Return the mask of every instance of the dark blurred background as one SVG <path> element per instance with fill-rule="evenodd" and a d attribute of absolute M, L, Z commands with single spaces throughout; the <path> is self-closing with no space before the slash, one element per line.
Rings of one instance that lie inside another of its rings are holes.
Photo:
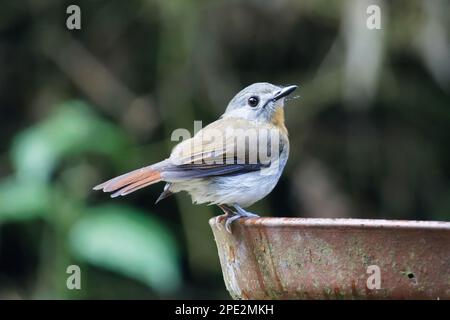
<path fill-rule="evenodd" d="M 0 299 L 161 298 L 227 298 L 213 237 L 207 219 L 221 213 L 217 207 L 194 206 L 185 193 L 153 205 L 163 186 L 156 185 L 123 198 L 111 199 L 105 194 L 90 190 L 94 185 L 119 174 L 164 159 L 176 143 L 169 138 L 175 128 L 193 129 L 194 119 L 206 124 L 218 118 L 235 92 L 254 82 L 266 81 L 278 84 L 300 84 L 299 97 L 286 106 L 287 122 L 291 140 L 291 156 L 284 174 L 273 193 L 249 210 L 270 216 L 337 217 L 435 220 L 450 220 L 450 25 L 448 1 L 281 0 L 277 1 L 171 1 L 110 1 L 2 0 L 0 19 Z M 76 3 L 81 9 L 81 30 L 66 29 L 66 7 Z M 366 27 L 367 5 L 380 5 L 382 30 L 370 30 Z M 68 290 L 66 267 L 73 264 L 80 265 L 82 290 Z"/>

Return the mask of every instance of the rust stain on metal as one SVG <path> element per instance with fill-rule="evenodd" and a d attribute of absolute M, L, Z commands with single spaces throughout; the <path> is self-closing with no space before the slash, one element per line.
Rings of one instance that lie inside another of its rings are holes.
<path fill-rule="evenodd" d="M 255 255 L 254 241 L 252 241 L 250 232 L 243 231 L 244 235 L 247 243 L 248 243 L 249 251 L 251 252 L 252 260 L 254 261 L 258 261 L 257 257 Z M 264 282 L 264 278 L 262 274 L 261 268 L 256 268 L 254 271 L 256 272 L 257 280 L 261 291 L 267 293 L 266 290 Z"/>
<path fill-rule="evenodd" d="M 226 287 L 234 299 L 402 299 L 406 298 L 423 299 L 450 299 L 450 222 L 400 221 L 349 219 L 268 218 L 242 219 L 235 222 L 232 227 L 234 233 L 230 234 L 225 230 L 223 216 L 209 220 L 216 242 Z M 371 289 L 367 287 L 368 269 L 372 264 L 380 267 L 381 289 Z"/>

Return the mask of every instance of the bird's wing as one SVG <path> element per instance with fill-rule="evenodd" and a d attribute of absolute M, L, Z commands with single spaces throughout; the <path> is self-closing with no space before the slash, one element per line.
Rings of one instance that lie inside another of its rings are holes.
<path fill-rule="evenodd" d="M 258 170 L 262 167 L 270 165 L 270 156 L 261 158 L 261 151 L 270 150 L 270 137 L 265 140 L 258 137 L 261 133 L 266 134 L 272 127 L 263 124 L 236 118 L 226 118 L 217 120 L 200 131 L 195 136 L 180 143 L 173 149 L 170 159 L 172 166 L 165 168 L 163 178 L 182 179 L 222 175 L 246 172 Z M 264 133 L 260 130 L 268 130 Z M 263 145 L 267 148 L 262 150 Z"/>

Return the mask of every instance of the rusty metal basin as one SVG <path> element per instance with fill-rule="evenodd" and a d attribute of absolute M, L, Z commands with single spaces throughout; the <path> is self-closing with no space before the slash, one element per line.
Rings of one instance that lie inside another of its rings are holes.
<path fill-rule="evenodd" d="M 223 215 L 209 220 L 217 246 L 226 287 L 233 299 L 450 299 L 450 222 L 349 219 L 279 218 L 241 219 L 232 223 L 232 235 L 224 229 Z"/>

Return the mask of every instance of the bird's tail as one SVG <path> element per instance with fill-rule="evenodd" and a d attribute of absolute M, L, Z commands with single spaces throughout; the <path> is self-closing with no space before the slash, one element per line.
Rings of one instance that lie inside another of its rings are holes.
<path fill-rule="evenodd" d="M 124 196 L 133 192 L 140 189 L 150 185 L 162 181 L 161 173 L 152 166 L 141 168 L 119 176 L 98 185 L 93 188 L 95 190 L 102 190 L 105 192 L 114 192 L 110 197 Z"/>

